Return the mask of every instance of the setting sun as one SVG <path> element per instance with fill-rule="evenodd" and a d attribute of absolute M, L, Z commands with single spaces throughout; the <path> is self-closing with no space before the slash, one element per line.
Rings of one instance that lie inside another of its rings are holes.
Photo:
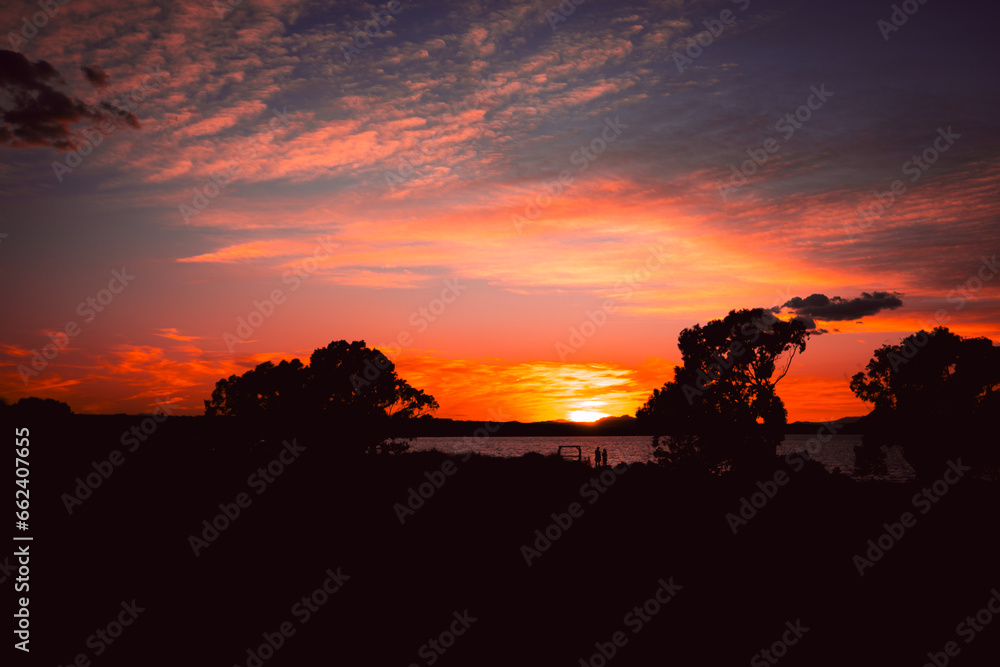
<path fill-rule="evenodd" d="M 571 421 L 580 422 L 592 422 L 610 415 L 601 412 L 582 410 L 577 410 L 569 413 L 568 417 Z"/>

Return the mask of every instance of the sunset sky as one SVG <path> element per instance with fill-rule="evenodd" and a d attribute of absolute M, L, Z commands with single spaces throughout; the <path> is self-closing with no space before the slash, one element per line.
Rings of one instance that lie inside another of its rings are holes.
<path fill-rule="evenodd" d="M 882 344 L 940 323 L 963 335 L 1000 339 L 1000 191 L 1000 56 L 994 27 L 973 2 L 914 1 L 894 17 L 890 2 L 599 2 L 414 2 L 376 4 L 264 0 L 118 3 L 53 0 L 51 17 L 35 2 L 6 2 L 0 14 L 0 189 L 0 273 L 6 287 L 0 313 L 0 395 L 10 403 L 24 396 L 55 397 L 79 412 L 142 412 L 166 402 L 179 414 L 199 414 L 216 381 L 269 360 L 303 358 L 334 340 L 363 340 L 387 353 L 404 379 L 435 396 L 441 418 L 538 420 L 634 413 L 654 389 L 673 377 L 679 330 L 748 307 L 781 307 L 781 317 L 804 316 L 821 329 L 778 387 L 793 422 L 866 414 L 847 382 Z M 67 344 L 39 370 L 23 371 L 53 337 Z"/>

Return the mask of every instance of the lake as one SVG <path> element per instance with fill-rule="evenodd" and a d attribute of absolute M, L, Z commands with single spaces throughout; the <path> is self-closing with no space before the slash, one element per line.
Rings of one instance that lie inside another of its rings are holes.
<path fill-rule="evenodd" d="M 517 457 L 529 452 L 537 452 L 546 455 L 556 453 L 560 445 L 581 446 L 584 459 L 592 460 L 595 447 L 607 448 L 609 465 L 652 461 L 652 436 L 566 436 L 562 437 L 487 437 L 478 442 L 474 438 L 454 437 L 425 437 L 412 439 L 411 449 L 418 451 L 436 449 L 443 452 L 458 453 L 472 450 L 484 455 L 507 457 Z M 861 444 L 862 435 L 833 435 L 812 457 L 822 463 L 829 470 L 839 467 L 842 472 L 854 476 L 854 446 Z M 889 449 L 887 457 L 887 475 L 875 478 L 890 481 L 910 481 L 913 477 L 913 470 L 897 449 Z M 813 435 L 786 435 L 778 450 L 778 454 L 783 455 L 791 451 L 805 451 L 807 442 Z"/>

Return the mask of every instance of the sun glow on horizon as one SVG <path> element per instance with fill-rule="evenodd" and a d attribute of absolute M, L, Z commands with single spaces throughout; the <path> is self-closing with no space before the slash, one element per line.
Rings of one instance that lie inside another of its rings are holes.
<path fill-rule="evenodd" d="M 610 415 L 606 413 L 586 410 L 576 410 L 568 414 L 568 419 L 575 422 L 593 422 Z"/>

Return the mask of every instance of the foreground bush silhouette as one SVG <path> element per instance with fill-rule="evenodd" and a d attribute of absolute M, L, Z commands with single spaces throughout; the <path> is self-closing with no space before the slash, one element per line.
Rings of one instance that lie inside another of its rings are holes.
<path fill-rule="evenodd" d="M 363 341 L 348 342 L 341 339 L 314 351 L 307 366 L 298 359 L 278 363 L 266 362 L 238 377 L 234 375 L 218 381 L 210 399 L 205 402 L 205 415 L 212 417 L 234 417 L 265 435 L 282 436 L 292 431 L 309 435 L 314 439 L 331 438 L 341 442 L 341 454 L 400 452 L 409 446 L 395 439 L 404 421 L 435 411 L 439 405 L 433 397 L 411 386 L 397 375 L 393 363 L 377 349 L 368 348 Z"/>

